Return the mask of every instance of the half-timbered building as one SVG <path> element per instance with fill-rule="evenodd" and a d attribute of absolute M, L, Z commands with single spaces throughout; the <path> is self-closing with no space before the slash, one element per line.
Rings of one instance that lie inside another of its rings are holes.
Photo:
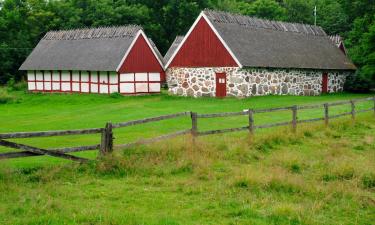
<path fill-rule="evenodd" d="M 81 29 L 61 31 L 51 31 L 46 34 L 27 58 L 20 68 L 22 70 L 27 71 L 28 90 L 38 92 L 94 93 L 107 94 L 113 93 L 130 94 L 160 93 L 161 83 L 165 81 L 165 75 L 161 55 L 152 41 L 148 39 L 141 27 L 132 25 L 128 26 L 88 29 Z"/>

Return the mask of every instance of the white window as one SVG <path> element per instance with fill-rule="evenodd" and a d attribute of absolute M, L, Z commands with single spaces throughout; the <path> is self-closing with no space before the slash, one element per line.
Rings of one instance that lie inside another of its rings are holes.
<path fill-rule="evenodd" d="M 43 81 L 43 75 L 42 71 L 36 71 L 36 80 L 41 81 Z"/>
<path fill-rule="evenodd" d="M 72 74 L 72 80 L 78 82 L 80 81 L 80 78 L 79 71 L 73 71 Z"/>
<path fill-rule="evenodd" d="M 148 79 L 147 73 L 136 73 L 135 76 L 135 80 L 138 81 L 147 81 Z"/>
<path fill-rule="evenodd" d="M 134 80 L 134 74 L 132 73 L 128 73 L 126 74 L 120 74 L 120 82 L 133 82 Z"/>
<path fill-rule="evenodd" d="M 149 73 L 149 81 L 160 81 L 161 80 L 160 77 L 160 73 Z"/>
<path fill-rule="evenodd" d="M 28 71 L 27 76 L 28 81 L 35 81 L 35 76 L 34 71 Z"/>
<path fill-rule="evenodd" d="M 91 92 L 94 93 L 98 93 L 98 84 L 91 84 Z"/>
<path fill-rule="evenodd" d="M 149 92 L 160 92 L 160 87 L 161 89 L 160 84 L 161 83 L 150 83 L 149 86 Z"/>
<path fill-rule="evenodd" d="M 44 81 L 51 81 L 52 80 L 51 71 L 44 71 Z"/>
<path fill-rule="evenodd" d="M 35 82 L 33 80 L 32 82 L 28 82 L 28 90 L 36 90 Z"/>
<path fill-rule="evenodd" d="M 120 86 L 120 93 L 134 93 L 134 83 L 121 83 Z"/>
<path fill-rule="evenodd" d="M 82 83 L 81 86 L 81 92 L 88 93 L 89 91 L 89 84 L 87 83 Z"/>
<path fill-rule="evenodd" d="M 53 71 L 52 80 L 55 81 L 60 81 L 60 75 L 59 71 Z"/>
<path fill-rule="evenodd" d="M 60 90 L 60 83 L 54 82 L 52 84 L 52 90 L 56 91 Z"/>
<path fill-rule="evenodd" d="M 89 72 L 83 71 L 81 73 L 81 82 L 89 82 L 89 78 L 88 73 Z"/>
<path fill-rule="evenodd" d="M 107 94 L 108 92 L 108 86 L 106 83 L 105 85 L 101 84 L 100 87 L 100 93 Z"/>
<path fill-rule="evenodd" d="M 62 71 L 61 76 L 61 80 L 64 81 L 70 81 L 70 72 L 68 71 Z"/>
<path fill-rule="evenodd" d="M 52 89 L 52 87 L 51 82 L 44 82 L 44 89 L 47 91 L 51 91 Z"/>

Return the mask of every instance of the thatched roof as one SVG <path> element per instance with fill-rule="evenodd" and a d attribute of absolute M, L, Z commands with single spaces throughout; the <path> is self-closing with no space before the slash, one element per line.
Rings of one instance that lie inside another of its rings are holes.
<path fill-rule="evenodd" d="M 228 13 L 209 10 L 203 12 L 243 66 L 254 67 L 294 68 L 325 69 L 339 69 L 348 70 L 355 69 L 354 64 L 346 56 L 343 52 L 333 45 L 331 41 L 321 27 L 309 25 L 266 20 Z"/>
<path fill-rule="evenodd" d="M 63 31 L 51 31 L 46 34 L 27 58 L 20 68 L 20 70 L 81 70 L 104 71 L 116 71 L 116 70 L 137 34 L 142 28 L 138 26 L 131 25 L 127 26 L 87 29 L 79 29 Z"/>
<path fill-rule="evenodd" d="M 200 16 L 207 19 L 214 29 L 217 34 L 223 41 L 227 48 L 233 55 L 238 63 L 243 67 L 289 68 L 318 69 L 347 70 L 352 70 L 356 68 L 349 58 L 335 46 L 321 27 L 303 24 L 272 21 L 224 12 L 209 10 L 204 10 Z M 168 66 L 172 60 L 167 61 Z M 172 45 L 171 49 L 176 49 Z"/>
<path fill-rule="evenodd" d="M 182 41 L 183 41 L 184 37 L 185 36 L 177 36 L 175 39 L 167 52 L 164 57 L 164 62 L 167 63 L 175 52 Z"/>

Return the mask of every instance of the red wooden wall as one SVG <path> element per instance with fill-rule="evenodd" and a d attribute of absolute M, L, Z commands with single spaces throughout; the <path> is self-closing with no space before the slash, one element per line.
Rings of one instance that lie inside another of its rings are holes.
<path fill-rule="evenodd" d="M 198 22 L 193 30 L 169 66 L 170 67 L 229 67 L 233 66 L 234 67 L 238 66 L 234 59 L 226 49 L 204 18 L 202 17 Z"/>
<path fill-rule="evenodd" d="M 157 72 L 161 73 L 161 80 L 165 82 L 165 74 L 163 69 L 142 35 L 140 35 L 136 41 L 134 45 L 124 62 L 119 69 L 119 73 L 132 73 L 153 72 Z"/>

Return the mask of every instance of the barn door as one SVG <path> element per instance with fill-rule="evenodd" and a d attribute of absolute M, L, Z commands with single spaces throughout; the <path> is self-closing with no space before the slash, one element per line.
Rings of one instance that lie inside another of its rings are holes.
<path fill-rule="evenodd" d="M 325 71 L 322 76 L 322 93 L 328 93 L 328 75 Z"/>
<path fill-rule="evenodd" d="M 226 95 L 226 73 L 216 73 L 216 97 L 225 97 Z"/>

